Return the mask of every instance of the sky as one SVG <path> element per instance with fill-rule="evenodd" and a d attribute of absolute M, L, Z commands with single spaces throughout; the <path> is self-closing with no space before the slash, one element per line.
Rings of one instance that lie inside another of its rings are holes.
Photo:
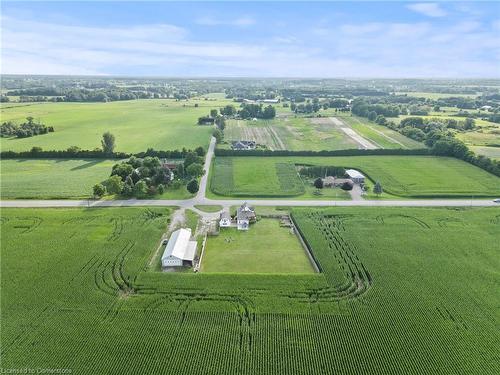
<path fill-rule="evenodd" d="M 500 2 L 414 2 L 410 1 L 388 2 L 199 2 L 40 2 L 4 1 L 1 5 L 1 74 L 97 75 L 189 77 L 263 77 L 430 78 L 500 78 Z"/>

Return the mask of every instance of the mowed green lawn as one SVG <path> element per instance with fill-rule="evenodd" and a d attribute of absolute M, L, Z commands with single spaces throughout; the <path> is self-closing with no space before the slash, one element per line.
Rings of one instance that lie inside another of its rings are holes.
<path fill-rule="evenodd" d="M 346 167 L 360 170 L 374 182 L 379 181 L 386 193 L 404 197 L 487 197 L 500 195 L 500 178 L 458 159 L 444 157 L 424 156 L 354 156 L 352 157 L 235 157 L 229 158 L 219 157 L 215 159 L 211 180 L 211 189 L 214 194 L 229 196 L 294 196 L 299 197 L 305 193 L 300 187 L 302 182 L 297 173 L 293 173 L 293 165 L 303 164 Z M 287 174 L 277 172 L 287 170 Z"/>
<path fill-rule="evenodd" d="M 251 225 L 249 231 L 240 231 L 235 228 L 221 228 L 219 236 L 209 236 L 206 243 L 206 248 L 203 257 L 201 271 L 206 272 L 252 273 L 309 273 L 314 271 L 305 251 L 296 235 L 287 228 L 280 227 L 278 219 L 265 218 Z"/>
<path fill-rule="evenodd" d="M 109 177 L 113 165 L 119 161 L 115 160 L 85 159 L 74 160 L 61 159 L 18 159 L 14 160 L 0 160 L 1 181 L 0 182 L 2 199 L 25 198 L 85 198 L 90 196 L 93 186 Z"/>
<path fill-rule="evenodd" d="M 193 149 L 199 146 L 208 146 L 212 127 L 196 125 L 198 117 L 208 114 L 211 108 L 219 108 L 228 101 L 215 100 L 192 99 L 188 101 L 162 100 L 139 100 L 102 103 L 37 103 L 15 106 L 4 104 L 0 105 L 2 121 L 13 121 L 17 123 L 23 122 L 28 115 L 54 128 L 56 132 L 24 139 L 12 138 L 1 140 L 1 150 L 25 151 L 37 146 L 45 150 L 64 150 L 71 146 L 77 146 L 83 149 L 93 149 L 101 146 L 100 141 L 103 133 L 109 131 L 116 136 L 116 151 L 131 152 L 140 152 L 150 148 L 158 150 L 169 150 L 186 148 Z"/>

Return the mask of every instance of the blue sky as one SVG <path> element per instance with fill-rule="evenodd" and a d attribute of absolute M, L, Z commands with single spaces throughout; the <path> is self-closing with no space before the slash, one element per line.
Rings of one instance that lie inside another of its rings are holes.
<path fill-rule="evenodd" d="M 496 2 L 295 2 L 183 2 L 23 2 L 3 1 L 1 7 L 2 53 L 1 72 L 5 74 L 90 74 L 107 75 L 205 77 L 211 76 L 234 77 L 462 77 L 500 77 L 500 3 Z"/>

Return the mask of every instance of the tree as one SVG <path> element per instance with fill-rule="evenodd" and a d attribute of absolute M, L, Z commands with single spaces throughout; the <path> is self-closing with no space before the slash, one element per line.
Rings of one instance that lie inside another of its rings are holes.
<path fill-rule="evenodd" d="M 215 118 L 217 117 L 218 111 L 217 109 L 211 109 L 210 112 L 210 117 Z"/>
<path fill-rule="evenodd" d="M 266 107 L 265 107 L 262 113 L 262 118 L 267 119 L 271 119 L 275 117 L 276 115 L 276 111 L 274 107 L 270 105 Z"/>
<path fill-rule="evenodd" d="M 221 143 L 223 140 L 224 135 L 220 129 L 215 129 L 212 134 L 216 139 L 216 143 Z"/>
<path fill-rule="evenodd" d="M 376 183 L 373 189 L 373 192 L 379 196 L 383 193 L 383 190 L 381 185 L 380 182 L 376 182 Z"/>
<path fill-rule="evenodd" d="M 185 175 L 185 169 L 183 164 L 178 164 L 176 167 L 175 171 L 175 175 L 179 178 L 183 178 Z"/>
<path fill-rule="evenodd" d="M 113 175 L 103 182 L 103 184 L 109 194 L 119 194 L 122 192 L 124 184 L 121 177 L 117 175 Z"/>
<path fill-rule="evenodd" d="M 220 129 L 222 132 L 225 128 L 225 118 L 222 116 L 217 116 L 215 120 L 215 124 L 217 125 L 218 129 Z"/>
<path fill-rule="evenodd" d="M 199 185 L 197 180 L 196 179 L 192 179 L 187 185 L 187 190 L 192 194 L 197 193 L 199 189 Z"/>
<path fill-rule="evenodd" d="M 193 177 L 198 177 L 204 174 L 203 166 L 201 164 L 197 163 L 192 163 L 194 164 L 190 164 L 186 169 L 186 172 L 188 176 Z"/>
<path fill-rule="evenodd" d="M 185 157 L 184 164 L 184 166 L 185 170 L 186 170 L 188 166 L 194 163 L 200 163 L 201 165 L 202 161 L 201 158 L 194 152 L 188 152 Z"/>
<path fill-rule="evenodd" d="M 314 182 L 314 186 L 318 189 L 322 189 L 324 187 L 323 180 L 321 178 L 317 178 Z"/>
<path fill-rule="evenodd" d="M 106 188 L 101 184 L 95 184 L 93 188 L 93 194 L 94 198 L 100 198 L 106 194 Z"/>
<path fill-rule="evenodd" d="M 141 198 L 147 195 L 148 189 L 147 183 L 143 180 L 139 180 L 134 186 L 133 192 L 136 197 Z"/>
<path fill-rule="evenodd" d="M 373 121 L 375 121 L 377 116 L 377 112 L 373 111 L 370 111 L 368 114 L 368 120 Z"/>
<path fill-rule="evenodd" d="M 102 147 L 102 151 L 107 154 L 112 154 L 114 150 L 115 146 L 115 139 L 114 135 L 109 132 L 107 132 L 103 134 L 101 143 Z"/>
<path fill-rule="evenodd" d="M 116 164 L 113 166 L 111 176 L 115 175 L 119 176 L 124 180 L 133 172 L 134 168 L 130 164 L 121 162 L 123 163 Z"/>
<path fill-rule="evenodd" d="M 220 113 L 225 116 L 234 116 L 236 113 L 236 108 L 232 105 L 226 105 L 225 107 L 220 109 Z"/>
<path fill-rule="evenodd" d="M 470 130 L 474 128 L 475 126 L 475 120 L 472 118 L 469 117 L 465 119 L 464 125 L 464 129 L 466 130 Z"/>
<path fill-rule="evenodd" d="M 197 155 L 201 157 L 205 156 L 205 150 L 202 146 L 198 146 L 194 151 Z"/>
<path fill-rule="evenodd" d="M 171 173 L 170 169 L 166 168 L 160 168 L 157 172 L 154 177 L 154 181 L 157 185 L 161 184 L 162 185 L 167 185 L 170 183 L 171 179 Z"/>
<path fill-rule="evenodd" d="M 161 195 L 164 193 L 165 189 L 163 184 L 159 184 L 157 187 L 157 193 Z"/>

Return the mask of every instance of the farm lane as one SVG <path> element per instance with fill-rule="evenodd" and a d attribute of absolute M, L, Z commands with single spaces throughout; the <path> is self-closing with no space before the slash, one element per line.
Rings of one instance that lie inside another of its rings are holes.
<path fill-rule="evenodd" d="M 205 159 L 204 167 L 205 173 L 201 178 L 198 191 L 195 199 L 198 200 L 204 199 L 206 193 L 209 171 L 212 161 L 214 155 L 214 151 L 216 144 L 216 138 L 212 136 Z"/>
<path fill-rule="evenodd" d="M 362 149 L 375 149 L 379 148 L 370 141 L 363 137 L 353 129 L 344 122 L 338 118 L 336 117 L 330 117 L 330 120 L 337 126 L 347 135 L 353 139 L 354 141 L 360 145 Z"/>

